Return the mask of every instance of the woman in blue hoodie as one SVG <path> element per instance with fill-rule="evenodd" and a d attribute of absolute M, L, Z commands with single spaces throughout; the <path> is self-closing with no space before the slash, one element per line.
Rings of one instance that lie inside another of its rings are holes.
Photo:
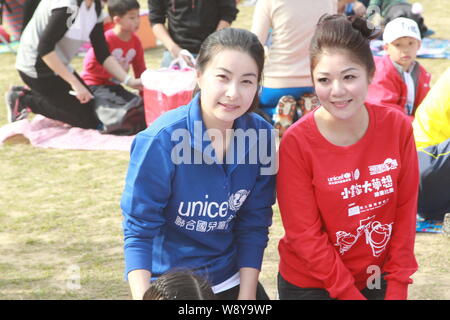
<path fill-rule="evenodd" d="M 272 218 L 272 206 L 275 201 L 275 176 L 276 170 L 274 133 L 272 126 L 253 112 L 259 102 L 257 96 L 264 60 L 264 51 L 256 36 L 245 30 L 229 28 L 211 34 L 202 45 L 197 61 L 197 82 L 199 91 L 190 103 L 162 115 L 148 128 L 137 135 L 132 147 L 131 156 L 122 202 L 126 273 L 134 299 L 141 299 L 150 282 L 172 268 L 188 268 L 209 280 L 218 299 L 269 299 L 258 279 Z"/>

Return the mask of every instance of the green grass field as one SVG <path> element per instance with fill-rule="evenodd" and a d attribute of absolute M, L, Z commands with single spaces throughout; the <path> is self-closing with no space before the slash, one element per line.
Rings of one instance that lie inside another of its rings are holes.
<path fill-rule="evenodd" d="M 129 157 L 128 152 L 100 151 L 71 151 L 35 148 L 25 143 L 8 143 L 0 147 L 0 299 L 130 299 L 128 284 L 123 279 L 123 260 L 121 224 L 122 219 L 119 204 Z M 450 299 L 450 238 L 433 234 L 417 234 L 416 253 L 420 268 L 413 278 L 415 282 L 410 288 L 410 299 Z M 274 222 L 270 232 L 270 242 L 265 255 L 261 279 L 271 298 L 276 299 L 276 277 L 278 261 L 277 243 L 283 232 L 278 210 L 275 205 Z M 436 32 L 435 37 L 448 38 L 450 27 L 448 0 L 422 0 L 426 24 Z M 4 94 L 10 85 L 22 83 L 14 67 L 15 55 L 6 53 L 0 55 L 0 93 Z M 450 60 L 432 59 L 419 60 L 433 76 L 432 83 L 450 66 Z M 233 26 L 250 29 L 253 8 L 239 5 L 240 14 Z M 158 68 L 162 52 L 162 47 L 144 52 L 148 68 Z M 6 124 L 6 112 L 3 106 L 0 110 L 0 125 Z M 80 71 L 82 60 L 78 58 L 73 64 Z M 146 1 L 141 0 L 142 7 L 146 8 Z"/>

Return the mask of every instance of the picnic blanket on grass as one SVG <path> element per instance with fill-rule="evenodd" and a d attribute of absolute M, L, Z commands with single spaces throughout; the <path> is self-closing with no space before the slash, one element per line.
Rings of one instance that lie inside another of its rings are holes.
<path fill-rule="evenodd" d="M 93 129 L 85 129 L 72 127 L 59 121 L 53 120 L 37 114 L 31 121 L 26 119 L 7 124 L 0 128 L 0 145 L 9 141 L 15 140 L 19 136 L 23 136 L 32 145 L 36 147 L 45 148 L 80 150 L 108 150 L 129 151 L 133 140 L 135 136 L 120 136 L 105 134 Z"/>
<path fill-rule="evenodd" d="M 431 233 L 442 233 L 443 223 L 442 221 L 436 220 L 426 220 L 421 217 L 418 214 L 417 218 L 416 227 L 416 232 Z"/>

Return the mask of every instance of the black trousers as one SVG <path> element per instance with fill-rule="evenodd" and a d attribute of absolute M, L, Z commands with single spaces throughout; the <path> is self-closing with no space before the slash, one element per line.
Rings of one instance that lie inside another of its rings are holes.
<path fill-rule="evenodd" d="M 280 300 L 336 300 L 329 296 L 329 294 L 327 290 L 320 288 L 302 288 L 288 282 L 278 272 L 278 291 Z M 365 288 L 360 292 L 369 300 L 384 300 L 386 292 L 386 282 L 383 276 L 381 276 L 380 283 L 380 288 L 374 289 Z"/>
<path fill-rule="evenodd" d="M 217 300 L 237 300 L 238 298 L 239 293 L 240 285 L 238 285 L 234 287 L 222 292 L 215 294 Z M 256 293 L 256 300 L 270 300 L 264 288 L 260 282 L 258 282 Z"/>
<path fill-rule="evenodd" d="M 69 94 L 69 91 L 72 90 L 71 86 L 59 76 L 52 76 L 41 78 L 32 78 L 19 71 L 20 76 L 25 83 L 32 91 L 26 91 L 25 95 L 21 98 L 21 102 L 32 110 L 33 113 L 43 115 L 49 118 L 63 122 L 75 127 L 90 129 L 96 129 L 100 123 L 94 111 L 94 103 L 92 99 L 87 103 L 81 104 L 75 96 Z M 77 73 L 73 74 L 84 84 L 84 83 Z"/>

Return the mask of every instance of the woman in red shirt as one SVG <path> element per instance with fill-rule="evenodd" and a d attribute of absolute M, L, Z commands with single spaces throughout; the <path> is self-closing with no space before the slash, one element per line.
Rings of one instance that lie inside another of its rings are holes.
<path fill-rule="evenodd" d="M 369 46 L 369 40 L 378 34 L 367 27 L 366 20 L 336 15 L 326 15 L 320 19 L 310 47 L 311 69 L 314 86 L 321 105 L 289 128 L 281 140 L 279 173 L 277 180 L 277 196 L 285 233 L 279 244 L 280 259 L 278 285 L 279 299 L 406 299 L 408 284 L 412 283 L 410 277 L 417 269 L 417 264 L 413 253 L 418 186 L 418 171 L 417 156 L 410 122 L 406 116 L 397 110 L 365 103 L 368 87 L 375 70 L 373 58 Z"/>

